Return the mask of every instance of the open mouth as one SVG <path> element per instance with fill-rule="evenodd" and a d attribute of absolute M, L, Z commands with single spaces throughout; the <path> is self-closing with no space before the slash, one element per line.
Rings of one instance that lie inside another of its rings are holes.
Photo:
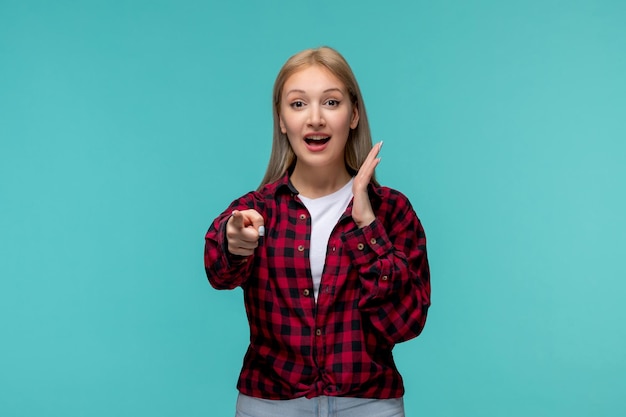
<path fill-rule="evenodd" d="M 311 136 L 313 137 L 309 137 L 305 138 L 305 142 L 310 145 L 321 145 L 327 143 L 330 139 L 330 137 L 317 137 Z"/>

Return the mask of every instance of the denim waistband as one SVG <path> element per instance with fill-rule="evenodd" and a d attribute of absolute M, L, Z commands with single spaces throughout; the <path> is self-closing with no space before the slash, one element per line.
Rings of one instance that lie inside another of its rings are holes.
<path fill-rule="evenodd" d="M 236 417 L 404 417 L 404 407 L 402 398 L 390 399 L 372 399 L 322 396 L 309 399 L 303 397 L 290 400 L 269 400 L 251 397 L 240 393 L 237 402 L 237 408 Z"/>

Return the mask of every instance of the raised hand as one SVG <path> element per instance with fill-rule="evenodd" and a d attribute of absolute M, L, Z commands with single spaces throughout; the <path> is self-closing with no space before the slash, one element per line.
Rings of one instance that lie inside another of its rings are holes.
<path fill-rule="evenodd" d="M 352 215 L 353 219 L 359 228 L 365 227 L 374 221 L 375 217 L 368 194 L 367 188 L 376 167 L 380 161 L 378 155 L 383 143 L 382 141 L 373 146 L 366 159 L 361 166 L 353 182 L 353 202 Z"/>
<path fill-rule="evenodd" d="M 232 255 L 248 256 L 253 254 L 254 250 L 258 245 L 259 238 L 264 232 L 264 218 L 254 209 L 247 210 L 234 210 L 228 221 L 226 228 L 226 234 L 228 245 L 228 250 Z"/>

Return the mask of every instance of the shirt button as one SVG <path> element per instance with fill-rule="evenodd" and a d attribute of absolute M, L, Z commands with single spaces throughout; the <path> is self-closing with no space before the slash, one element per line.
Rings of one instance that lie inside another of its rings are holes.
<path fill-rule="evenodd" d="M 334 252 L 336 251 L 336 247 L 334 245 L 332 248 L 333 253 Z"/>
<path fill-rule="evenodd" d="M 306 219 L 306 215 L 304 214 L 300 214 L 299 218 L 301 219 L 299 220 L 304 220 Z"/>
<path fill-rule="evenodd" d="M 377 241 L 375 238 L 372 238 L 370 241 L 371 244 L 374 245 L 378 242 Z"/>
<path fill-rule="evenodd" d="M 380 278 L 384 281 L 387 281 L 388 280 L 388 276 L 386 275 L 385 275 Z"/>
<path fill-rule="evenodd" d="M 322 333 L 321 329 L 317 329 L 316 331 L 316 335 L 319 336 L 321 336 Z"/>
<path fill-rule="evenodd" d="M 364 249 L 364 245 L 361 243 L 360 242 L 357 246 L 358 250 L 362 250 Z"/>
<path fill-rule="evenodd" d="M 304 289 L 303 291 L 303 295 L 305 296 L 309 296 L 310 292 L 309 289 Z"/>
<path fill-rule="evenodd" d="M 303 245 L 299 245 L 297 249 L 298 249 L 298 251 L 302 252 L 304 251 L 304 247 Z"/>

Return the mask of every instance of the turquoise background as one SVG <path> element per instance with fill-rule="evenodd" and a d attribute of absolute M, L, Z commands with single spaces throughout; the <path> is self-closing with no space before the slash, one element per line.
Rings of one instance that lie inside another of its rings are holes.
<path fill-rule="evenodd" d="M 622 1 L 408 1 L 404 2 L 330 1 L 303 2 L 103 1 L 0 1 L 0 416 L 232 416 L 236 394 L 235 386 L 248 335 L 240 290 L 218 292 L 207 284 L 202 263 L 203 236 L 211 220 L 235 198 L 258 185 L 266 166 L 271 142 L 271 87 L 277 71 L 290 55 L 304 48 L 327 44 L 339 49 L 350 62 L 363 90 L 375 139 L 385 141 L 378 179 L 408 195 L 426 227 L 432 271 L 433 304 L 423 336 L 395 348 L 398 365 L 405 378 L 407 416 L 626 416 L 626 265 L 623 259 L 626 248 L 626 3 Z"/>

